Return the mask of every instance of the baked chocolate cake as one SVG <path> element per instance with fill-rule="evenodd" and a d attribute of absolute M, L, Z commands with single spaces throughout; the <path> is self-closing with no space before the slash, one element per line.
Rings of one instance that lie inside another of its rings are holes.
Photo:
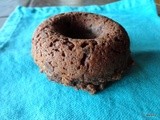
<path fill-rule="evenodd" d="M 120 79 L 122 74 L 131 66 L 132 62 L 130 51 L 130 43 L 128 35 L 124 28 L 119 24 L 111 19 L 106 17 L 90 13 L 76 12 L 70 12 L 57 15 L 48 19 L 41 24 L 39 26 L 35 32 L 32 42 L 32 54 L 35 61 L 37 65 L 38 65 L 42 72 L 46 73 L 49 79 L 70 86 L 72 86 L 78 89 L 83 89 L 88 91 L 92 93 L 95 93 L 100 90 L 104 89 L 109 81 L 114 81 Z"/>

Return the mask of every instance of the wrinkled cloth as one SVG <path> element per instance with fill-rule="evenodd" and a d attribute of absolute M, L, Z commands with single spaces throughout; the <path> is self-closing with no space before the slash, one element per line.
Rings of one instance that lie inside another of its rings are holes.
<path fill-rule="evenodd" d="M 13 12 L 0 30 L 0 120 L 115 120 L 119 119 L 124 120 L 160 119 L 160 20 L 157 14 L 155 5 L 153 0 L 123 0 L 117 2 L 105 5 L 96 5 L 76 7 L 70 7 L 66 6 L 56 7 L 27 8 L 22 6 L 17 7 Z M 135 64 L 131 69 L 131 70 L 124 75 L 121 80 L 109 84 L 106 89 L 94 95 L 92 95 L 87 92 L 81 90 L 77 91 L 71 87 L 67 87 L 57 83 L 49 81 L 45 74 L 40 73 L 38 66 L 35 64 L 31 55 L 31 42 L 33 33 L 39 24 L 46 19 L 57 14 L 72 11 L 79 11 L 90 12 L 102 15 L 107 16 L 120 23 L 125 28 L 129 35 L 131 43 L 131 48 L 132 54 Z"/>

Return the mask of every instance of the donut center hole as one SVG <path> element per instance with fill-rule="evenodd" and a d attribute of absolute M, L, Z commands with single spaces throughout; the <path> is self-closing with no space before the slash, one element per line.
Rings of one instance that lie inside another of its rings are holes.
<path fill-rule="evenodd" d="M 92 24 L 88 22 L 89 24 L 89 25 L 82 21 L 78 20 L 73 20 L 63 19 L 65 20 L 60 20 L 60 21 L 56 23 L 55 28 L 56 32 L 60 33 L 62 35 L 70 38 L 79 39 L 93 39 L 97 37 L 98 35 L 96 30 L 94 28 L 94 31 L 92 26 L 94 25 L 90 25 Z"/>

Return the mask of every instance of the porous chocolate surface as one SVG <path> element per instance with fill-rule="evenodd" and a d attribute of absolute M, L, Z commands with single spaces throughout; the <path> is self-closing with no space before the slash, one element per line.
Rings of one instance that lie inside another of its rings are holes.
<path fill-rule="evenodd" d="M 46 73 L 49 79 L 67 85 L 72 86 L 78 89 L 83 89 L 88 91 L 92 93 L 95 93 L 100 90 L 104 89 L 108 82 L 120 79 L 122 74 L 130 67 L 133 61 L 132 61 L 130 53 L 130 43 L 128 35 L 124 28 L 116 22 L 106 17 L 90 13 L 74 12 L 70 12 L 57 15 L 48 19 L 38 26 L 34 34 L 32 42 L 32 54 L 34 59 L 36 63 L 39 67 L 42 72 Z"/>

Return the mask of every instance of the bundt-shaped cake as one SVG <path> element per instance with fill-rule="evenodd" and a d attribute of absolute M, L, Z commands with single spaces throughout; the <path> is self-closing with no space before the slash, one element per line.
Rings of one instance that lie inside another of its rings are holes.
<path fill-rule="evenodd" d="M 94 93 L 100 90 L 104 89 L 108 82 L 120 79 L 122 74 L 131 66 L 132 62 L 130 51 L 130 43 L 128 35 L 124 28 L 121 25 L 109 18 L 91 13 L 75 12 L 70 12 L 57 15 L 46 20 L 41 24 L 38 27 L 34 34 L 32 42 L 32 54 L 35 61 L 37 65 L 38 65 L 42 72 L 46 73 L 49 79 L 67 85 L 72 86 L 78 89 L 83 89 L 88 91 Z"/>

